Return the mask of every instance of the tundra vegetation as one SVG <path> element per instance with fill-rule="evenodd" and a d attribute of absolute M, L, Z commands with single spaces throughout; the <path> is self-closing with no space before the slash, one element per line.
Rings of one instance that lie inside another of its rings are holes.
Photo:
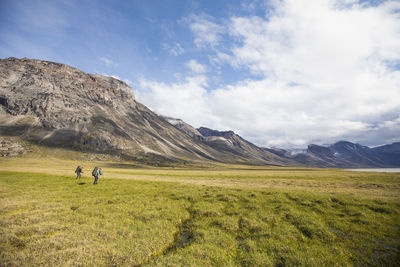
<path fill-rule="evenodd" d="M 127 162 L 87 162 L 49 158 L 24 158 L 0 160 L 0 266 L 78 265 L 87 266 L 293 266 L 345 266 L 349 265 L 366 266 L 400 266 L 400 173 L 371 173 L 321 169 L 264 167 L 228 165 L 200 165 L 183 168 L 157 168 L 142 166 Z M 103 167 L 105 174 L 96 186 L 92 185 L 91 169 L 95 166 Z M 85 167 L 82 179 L 75 179 L 74 171 L 77 164 Z"/>

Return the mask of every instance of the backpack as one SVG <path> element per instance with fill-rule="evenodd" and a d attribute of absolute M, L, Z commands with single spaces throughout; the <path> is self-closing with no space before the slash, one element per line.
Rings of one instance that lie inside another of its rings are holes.
<path fill-rule="evenodd" d="M 81 167 L 79 166 L 78 166 L 75 171 L 75 173 L 77 173 L 81 171 Z"/>
<path fill-rule="evenodd" d="M 97 174 L 98 167 L 95 167 L 93 171 L 92 172 L 92 176 L 96 176 Z"/>

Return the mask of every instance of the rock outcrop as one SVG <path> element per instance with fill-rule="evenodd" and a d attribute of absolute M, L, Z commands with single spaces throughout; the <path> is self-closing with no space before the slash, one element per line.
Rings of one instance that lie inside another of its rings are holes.
<path fill-rule="evenodd" d="M 28 151 L 21 143 L 17 142 L 12 138 L 8 138 L 0 137 L 0 157 L 12 157 L 19 156 L 19 155 L 27 153 Z"/>

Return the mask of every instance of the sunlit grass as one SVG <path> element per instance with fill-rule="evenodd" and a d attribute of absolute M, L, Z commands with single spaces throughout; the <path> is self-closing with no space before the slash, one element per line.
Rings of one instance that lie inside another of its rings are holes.
<path fill-rule="evenodd" d="M 136 265 L 181 266 L 286 266 L 301 265 L 305 266 L 362 265 L 399 266 L 400 240 L 400 178 L 399 174 L 357 173 L 335 170 L 301 169 L 249 168 L 234 166 L 215 166 L 211 169 L 163 169 L 118 167 L 112 162 L 83 162 L 87 167 L 82 179 L 76 180 L 73 172 L 78 162 L 46 159 L 26 159 L 26 166 L 21 159 L 0 161 L 0 265 L 25 266 L 39 265 L 130 266 Z M 90 172 L 93 165 L 104 166 L 105 177 L 100 177 L 99 184 L 94 186 Z"/>

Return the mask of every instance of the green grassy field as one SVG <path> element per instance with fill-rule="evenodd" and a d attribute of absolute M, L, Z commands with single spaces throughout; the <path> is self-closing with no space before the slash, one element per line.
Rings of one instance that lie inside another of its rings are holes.
<path fill-rule="evenodd" d="M 400 174 L 362 173 L 337 170 L 274 168 L 222 165 L 188 169 L 160 168 L 146 168 L 129 163 L 107 162 L 81 162 L 43 159 L 21 158 L 0 161 L 0 266 L 76 265 L 95 266 L 334 266 L 400 266 Z M 105 175 L 99 179 L 99 184 L 94 186 L 89 172 L 95 164 L 104 167 Z M 78 163 L 88 167 L 82 179 L 76 180 L 73 172 Z"/>

